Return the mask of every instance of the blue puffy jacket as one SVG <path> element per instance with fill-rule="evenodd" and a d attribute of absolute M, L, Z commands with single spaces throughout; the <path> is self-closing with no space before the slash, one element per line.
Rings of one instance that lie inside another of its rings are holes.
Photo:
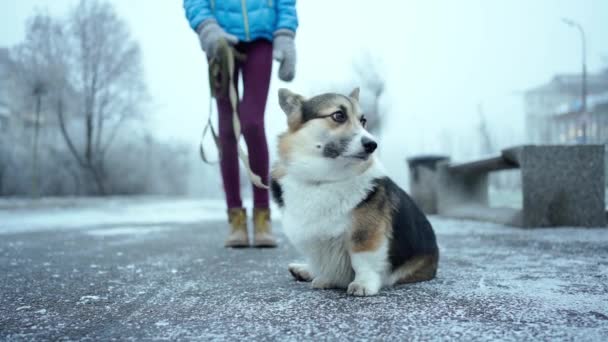
<path fill-rule="evenodd" d="M 274 32 L 279 29 L 288 29 L 295 32 L 298 26 L 298 22 L 295 5 L 295 0 L 184 0 L 184 8 L 191 27 L 195 30 L 205 20 L 215 18 L 219 24 L 225 31 L 238 37 L 240 41 L 252 41 L 261 38 L 272 40 Z"/>

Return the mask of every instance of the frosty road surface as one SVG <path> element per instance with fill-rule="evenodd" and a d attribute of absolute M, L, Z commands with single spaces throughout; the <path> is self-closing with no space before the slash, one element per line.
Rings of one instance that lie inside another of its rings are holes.
<path fill-rule="evenodd" d="M 226 232 L 222 202 L 200 200 L 156 198 L 119 199 L 0 200 L 0 340 L 113 339 L 162 340 L 357 340 L 443 340 L 449 338 L 464 340 L 553 340 L 608 341 L 608 229 L 570 229 L 572 228 L 524 230 L 489 224 L 431 218 L 442 250 L 437 280 L 384 290 L 377 297 L 351 298 L 341 290 L 313 290 L 306 284 L 293 281 L 286 268 L 288 262 L 297 259 L 297 254 L 280 234 L 280 247 L 272 250 L 226 250 L 221 246 Z M 280 222 L 277 218 L 274 225 L 280 232 Z"/>

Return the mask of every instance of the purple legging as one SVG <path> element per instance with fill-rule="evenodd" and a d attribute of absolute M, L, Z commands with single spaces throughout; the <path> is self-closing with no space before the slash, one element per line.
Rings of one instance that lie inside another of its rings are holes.
<path fill-rule="evenodd" d="M 264 184 L 268 184 L 269 162 L 269 156 L 264 123 L 264 115 L 272 68 L 272 42 L 265 40 L 257 40 L 252 42 L 245 42 L 237 44 L 236 49 L 246 54 L 246 60 L 235 64 L 235 74 L 233 78 L 238 93 L 238 76 L 240 71 L 243 81 L 243 95 L 238 106 L 242 131 L 247 147 L 250 165 L 253 172 L 261 177 Z M 239 164 L 237 146 L 232 124 L 232 111 L 229 96 L 217 96 L 217 106 L 219 115 L 219 132 L 222 158 L 220 164 L 227 205 L 228 208 L 239 208 L 243 206 L 240 192 Z M 267 190 L 253 186 L 254 208 L 269 208 L 269 195 Z"/>

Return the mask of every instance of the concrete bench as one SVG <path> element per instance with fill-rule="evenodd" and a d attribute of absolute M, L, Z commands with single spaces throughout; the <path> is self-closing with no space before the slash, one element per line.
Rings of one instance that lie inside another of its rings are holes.
<path fill-rule="evenodd" d="M 605 154 L 603 145 L 525 145 L 504 150 L 497 156 L 464 163 L 452 163 L 446 156 L 426 156 L 407 159 L 410 169 L 410 190 L 413 200 L 428 214 L 437 214 L 448 217 L 489 221 L 523 227 L 576 226 L 593 227 L 606 226 L 605 193 Z M 493 208 L 489 206 L 489 188 L 488 177 L 491 172 L 509 169 L 521 169 L 521 178 L 523 205 L 522 209 L 504 208 Z"/>

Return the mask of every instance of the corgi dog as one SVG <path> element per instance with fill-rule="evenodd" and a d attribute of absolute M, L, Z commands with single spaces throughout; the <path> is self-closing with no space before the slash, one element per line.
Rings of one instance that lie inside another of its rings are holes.
<path fill-rule="evenodd" d="M 345 288 L 348 294 L 356 296 L 369 296 L 377 294 L 382 287 L 429 280 L 435 277 L 440 256 L 433 228 L 425 216 L 408 195 L 387 176 L 376 156 L 377 141 L 365 128 L 366 120 L 359 107 L 359 89 L 357 88 L 348 96 L 330 93 L 307 98 L 285 89 L 279 89 L 279 103 L 287 118 L 288 129 L 278 139 L 278 160 L 271 170 L 271 190 L 273 198 L 281 210 L 284 231 L 289 240 L 305 258 L 306 263 L 293 263 L 288 266 L 289 271 L 296 280 L 310 282 L 315 289 Z"/>

